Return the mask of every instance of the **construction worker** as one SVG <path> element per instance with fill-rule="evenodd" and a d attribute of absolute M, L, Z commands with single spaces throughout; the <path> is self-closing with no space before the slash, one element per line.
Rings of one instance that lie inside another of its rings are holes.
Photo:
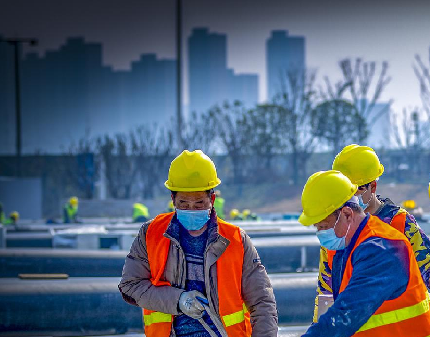
<path fill-rule="evenodd" d="M 230 212 L 230 219 L 235 221 L 239 221 L 243 220 L 243 216 L 242 215 L 239 211 L 238 209 L 232 209 Z"/>
<path fill-rule="evenodd" d="M 216 197 L 214 204 L 214 207 L 216 211 L 217 215 L 220 219 L 226 219 L 225 216 L 224 210 L 225 200 L 221 197 L 221 193 L 220 189 L 215 191 Z"/>
<path fill-rule="evenodd" d="M 174 201 L 170 200 L 167 207 L 167 213 L 172 212 L 176 211 L 175 210 L 173 203 L 173 202 Z"/>
<path fill-rule="evenodd" d="M 317 229 L 317 236 L 322 246 L 335 252 L 332 262 L 332 286 L 334 302 L 327 312 L 319 317 L 318 322 L 310 326 L 303 337 L 320 336 L 338 337 L 355 335 L 366 337 L 410 336 L 421 337 L 430 336 L 430 310 L 429 306 L 430 296 L 424 283 L 410 243 L 404 234 L 371 214 L 365 214 L 356 195 L 358 187 L 339 171 L 319 171 L 309 178 L 303 190 L 301 199 L 303 210 L 298 222 L 306 226 L 314 225 Z"/>
<path fill-rule="evenodd" d="M 78 218 L 78 204 L 79 202 L 77 197 L 74 196 L 69 199 L 69 201 L 64 205 L 63 210 L 63 222 L 66 223 L 78 223 L 80 222 Z"/>
<path fill-rule="evenodd" d="M 384 168 L 374 150 L 369 147 L 353 144 L 345 147 L 335 158 L 332 167 L 335 170 L 341 171 L 345 175 L 355 184 L 359 186 L 356 195 L 358 196 L 360 205 L 364 211 L 376 216 L 384 222 L 399 230 L 411 243 L 425 285 L 430 289 L 430 241 L 411 215 L 405 210 L 397 206 L 389 199 L 376 195 L 377 183 L 377 179 L 384 173 Z M 317 291 L 317 297 L 315 301 L 315 308 L 313 321 L 316 322 L 318 314 L 318 295 L 332 295 L 332 270 L 331 265 L 334 252 L 322 247 L 320 253 L 319 273 Z"/>
<path fill-rule="evenodd" d="M 212 160 L 200 150 L 190 152 L 186 150 L 172 161 L 165 186 L 170 190 L 175 212 L 159 215 L 142 226 L 126 258 L 119 289 L 125 301 L 131 304 L 142 307 L 144 312 L 145 335 L 149 337 L 190 336 L 277 336 L 277 312 L 273 290 L 266 272 L 250 239 L 243 230 L 218 218 L 213 206 L 216 196 L 213 189 L 221 183 Z"/>
<path fill-rule="evenodd" d="M 150 217 L 148 209 L 144 204 L 140 203 L 134 203 L 133 206 L 133 211 L 132 222 L 135 223 L 144 222 L 148 221 Z"/>
<path fill-rule="evenodd" d="M 19 219 L 19 213 L 16 211 L 14 211 L 10 213 L 8 218 L 5 220 L 4 225 L 16 225 L 18 223 Z"/>
<path fill-rule="evenodd" d="M 251 212 L 251 211 L 252 210 L 246 209 L 242 211 L 242 214 L 243 220 L 247 220 L 256 221 L 260 220 L 256 213 Z"/>
<path fill-rule="evenodd" d="M 409 213 L 414 216 L 415 219 L 419 221 L 422 221 L 423 219 L 423 210 L 421 207 L 417 207 L 415 200 L 404 200 L 403 202 L 402 200 L 401 207 L 404 209 Z"/>

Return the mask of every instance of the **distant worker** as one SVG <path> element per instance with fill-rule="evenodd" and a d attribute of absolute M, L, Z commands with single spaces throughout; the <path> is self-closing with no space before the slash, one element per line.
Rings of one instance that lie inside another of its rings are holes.
<path fill-rule="evenodd" d="M 383 198 L 376 194 L 377 184 L 377 180 L 384 173 L 384 168 L 374 150 L 369 147 L 353 144 L 345 147 L 336 157 L 333 163 L 332 168 L 341 172 L 349 178 L 353 184 L 359 185 L 356 194 L 361 208 L 366 212 L 377 217 L 384 222 L 403 233 L 410 242 L 414 251 L 417 262 L 425 285 L 430 289 L 430 240 L 416 222 L 416 220 L 404 209 L 397 206 L 388 198 Z M 320 253 L 319 273 L 316 302 L 314 314 L 314 322 L 317 322 L 318 310 L 317 305 L 318 299 L 318 295 L 332 295 L 332 262 L 335 251 L 329 251 L 323 246 Z"/>
<path fill-rule="evenodd" d="M 401 204 L 402 207 L 409 213 L 414 216 L 416 220 L 421 221 L 423 220 L 423 210 L 421 207 L 417 207 L 415 200 L 404 200 Z"/>
<path fill-rule="evenodd" d="M 247 209 L 246 209 L 242 211 L 242 214 L 243 220 L 253 221 L 257 221 L 260 220 L 256 213 L 251 212 L 251 210 Z"/>
<path fill-rule="evenodd" d="M 303 190 L 301 199 L 303 210 L 298 222 L 306 226 L 314 225 L 317 229 L 317 236 L 322 246 L 335 252 L 332 262 L 332 287 L 334 302 L 307 331 L 302 337 L 324 336 L 337 337 L 349 336 L 378 337 L 382 336 L 421 337 L 430 336 L 430 321 L 429 294 L 420 273 L 411 244 L 403 233 L 385 223 L 376 216 L 365 214 L 356 195 L 358 187 L 339 171 L 319 171 L 309 178 Z"/>
<path fill-rule="evenodd" d="M 212 160 L 200 150 L 190 152 L 186 150 L 172 161 L 165 186 L 171 191 L 171 195 L 175 208 L 175 212 L 159 215 L 142 226 L 126 258 L 119 289 L 126 302 L 144 308 L 145 337 L 193 336 L 198 337 L 223 336 L 245 337 L 255 336 L 276 337 L 278 329 L 277 311 L 272 287 L 265 269 L 248 235 L 238 227 L 221 220 L 217 215 L 213 205 L 216 197 L 213 189 L 221 183 Z"/>
<path fill-rule="evenodd" d="M 6 219 L 5 220 L 4 208 L 3 210 L 3 205 L 0 201 L 0 223 L 3 224 L 4 224 Z"/>
<path fill-rule="evenodd" d="M 5 220 L 4 225 L 16 225 L 18 222 L 20 217 L 18 212 L 16 211 L 14 211 L 10 213 L 8 218 Z"/>
<path fill-rule="evenodd" d="M 79 219 L 78 218 L 78 202 L 79 202 L 77 197 L 74 196 L 69 199 L 69 201 L 64 205 L 63 210 L 63 222 L 66 223 L 80 223 Z"/>
<path fill-rule="evenodd" d="M 243 216 L 242 215 L 239 211 L 238 209 L 232 209 L 230 212 L 230 219 L 235 221 L 239 221 L 243 220 Z"/>
<path fill-rule="evenodd" d="M 175 210 L 173 203 L 173 202 L 174 201 L 170 200 L 167 207 L 167 213 L 172 212 L 176 211 Z"/>
<path fill-rule="evenodd" d="M 221 196 L 221 191 L 219 190 L 215 190 L 216 198 L 214 203 L 214 207 L 216 211 L 218 217 L 224 220 L 225 218 L 226 220 L 224 211 L 225 201 Z"/>
<path fill-rule="evenodd" d="M 144 204 L 140 203 L 134 203 L 133 206 L 133 213 L 132 222 L 135 223 L 140 223 L 148 221 L 150 217 L 148 209 Z"/>

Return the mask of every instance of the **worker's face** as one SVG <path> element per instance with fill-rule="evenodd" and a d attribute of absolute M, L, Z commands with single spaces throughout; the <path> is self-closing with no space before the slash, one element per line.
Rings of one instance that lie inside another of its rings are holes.
<path fill-rule="evenodd" d="M 196 192 L 178 192 L 173 200 L 175 208 L 183 210 L 200 210 L 211 209 L 212 207 L 215 196 L 213 193 L 211 198 L 206 191 L 198 191 Z"/>
<path fill-rule="evenodd" d="M 372 194 L 376 192 L 376 181 L 374 181 L 370 183 L 365 185 L 359 186 L 357 191 L 355 195 L 358 196 L 362 195 L 361 196 L 364 203 L 368 204 L 369 202 L 372 198 Z"/>
<path fill-rule="evenodd" d="M 349 227 L 352 221 L 352 217 L 353 213 L 352 209 L 346 206 L 342 208 L 339 212 L 332 213 L 320 222 L 313 225 L 319 230 L 326 230 L 332 228 L 334 228 L 335 233 L 337 237 L 342 237 L 346 236 Z"/>

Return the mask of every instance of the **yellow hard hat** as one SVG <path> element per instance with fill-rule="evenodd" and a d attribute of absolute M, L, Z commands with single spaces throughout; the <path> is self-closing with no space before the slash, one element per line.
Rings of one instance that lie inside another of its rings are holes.
<path fill-rule="evenodd" d="M 239 213 L 238 209 L 232 209 L 230 212 L 230 216 L 232 219 L 237 216 L 239 215 Z"/>
<path fill-rule="evenodd" d="M 221 181 L 217 176 L 216 167 L 212 160 L 200 150 L 196 150 L 191 152 L 185 149 L 181 154 L 172 161 L 168 175 L 168 179 L 165 183 L 165 186 L 172 191 L 183 191 L 187 192 L 196 191 L 203 191 L 211 189 L 219 185 Z"/>
<path fill-rule="evenodd" d="M 16 211 L 12 211 L 14 212 L 11 212 L 9 216 L 11 217 L 9 218 L 13 218 L 16 223 L 19 219 L 19 213 Z"/>
<path fill-rule="evenodd" d="M 305 185 L 302 194 L 301 200 L 303 211 L 298 220 L 302 225 L 309 226 L 321 221 L 345 204 L 356 193 L 358 186 L 354 184 L 344 175 L 340 171 L 331 170 L 329 171 L 319 171 L 310 176 Z"/>
<path fill-rule="evenodd" d="M 69 199 L 69 203 L 74 207 L 78 206 L 78 198 L 74 196 Z"/>
<path fill-rule="evenodd" d="M 403 208 L 413 209 L 416 208 L 416 204 L 415 200 L 404 200 L 401 204 Z"/>
<path fill-rule="evenodd" d="M 242 215 L 245 217 L 251 214 L 251 211 L 249 209 L 245 209 L 244 211 L 243 209 Z"/>
<path fill-rule="evenodd" d="M 364 185 L 373 181 L 383 174 L 384 168 L 375 152 L 372 148 L 365 146 L 360 146 L 355 144 L 351 144 L 343 148 L 343 149 L 335 158 L 331 169 L 340 171 L 350 179 L 352 183 L 356 184 L 359 186 Z"/>

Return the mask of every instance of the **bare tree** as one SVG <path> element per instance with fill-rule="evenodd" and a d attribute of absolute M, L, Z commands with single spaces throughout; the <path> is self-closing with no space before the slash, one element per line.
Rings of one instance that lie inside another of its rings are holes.
<path fill-rule="evenodd" d="M 292 158 L 292 164 L 293 182 L 297 185 L 301 178 L 307 177 L 306 168 L 307 162 L 314 151 L 316 140 L 311 131 L 311 126 L 312 110 L 315 103 L 316 92 L 314 88 L 316 73 L 304 71 L 295 71 L 293 72 L 287 72 L 282 79 L 282 92 L 274 98 L 274 103 L 279 109 L 280 120 L 279 127 L 283 141 L 286 143 L 285 147 L 290 150 Z"/>
<path fill-rule="evenodd" d="M 428 66 L 424 64 L 419 55 L 415 55 L 415 63 L 413 66 L 414 71 L 416 75 L 420 85 L 420 93 L 423 105 L 423 109 L 427 112 L 427 117 L 430 121 L 430 74 L 429 70 L 430 66 L 430 47 L 429 49 L 429 55 Z"/>
<path fill-rule="evenodd" d="M 106 135 L 103 137 L 98 137 L 96 141 L 96 149 L 101 158 L 105 163 L 106 170 L 105 171 L 109 194 L 112 197 L 118 199 L 129 199 L 131 195 L 132 187 L 135 182 L 135 178 L 137 173 L 137 168 L 133 157 L 130 156 L 131 152 L 130 143 L 125 134 L 118 134 L 113 137 Z"/>
<path fill-rule="evenodd" d="M 365 118 L 359 112 L 356 106 L 350 101 L 343 99 L 344 93 L 351 84 L 340 81 L 333 85 L 327 77 L 325 77 L 325 88 L 320 88 L 320 95 L 323 101 L 315 107 L 312 111 L 311 123 L 312 127 L 312 134 L 316 137 L 320 139 L 330 147 L 332 151 L 333 157 L 348 143 L 352 141 L 356 141 L 360 139 L 366 139 L 368 135 L 368 131 Z"/>
<path fill-rule="evenodd" d="M 401 116 L 393 116 L 391 121 L 393 138 L 397 146 L 401 151 L 403 160 L 397 164 L 397 170 L 407 170 L 415 176 L 420 176 L 423 172 L 422 160 L 425 154 L 424 150 L 430 143 L 430 126 L 428 122 L 420 120 L 420 111 L 416 108 L 414 109 L 403 109 Z M 397 176 L 399 176 L 399 172 L 397 172 Z"/>
<path fill-rule="evenodd" d="M 345 100 L 337 99 L 331 99 L 320 104 L 313 110 L 311 119 L 313 135 L 319 138 L 331 147 L 333 159 L 339 151 L 353 138 L 359 138 L 356 133 L 364 131 L 356 126 L 364 122 L 364 119 L 358 112 L 355 106 Z"/>
<path fill-rule="evenodd" d="M 354 61 L 348 58 L 343 60 L 339 63 L 343 76 L 343 85 L 346 89 L 343 93 L 348 93 L 353 104 L 366 123 L 356 125 L 359 130 L 356 141 L 360 143 L 366 140 L 368 134 L 366 131 L 367 125 L 373 125 L 381 116 L 389 111 L 392 101 L 392 99 L 380 109 L 376 110 L 375 107 L 379 101 L 384 90 L 391 80 L 391 77 L 387 75 L 389 66 L 387 62 L 382 62 L 381 69 L 377 71 L 377 63 L 373 61 L 369 62 L 365 62 L 360 58 L 356 58 Z"/>
<path fill-rule="evenodd" d="M 79 143 L 70 145 L 68 156 L 76 158 L 76 165 L 64 165 L 65 169 L 65 174 L 75 181 L 81 193 L 86 198 L 91 200 L 94 196 L 94 187 L 98 177 L 98 173 L 96 160 L 94 152 L 94 142 L 87 136 L 77 141 Z"/>
<path fill-rule="evenodd" d="M 137 169 L 139 173 L 140 179 L 143 183 L 143 189 L 139 192 L 143 198 L 150 198 L 154 197 L 155 187 L 161 185 L 160 183 L 163 179 L 168 168 L 168 164 L 173 153 L 173 134 L 171 130 L 154 125 L 152 126 L 141 126 L 130 133 L 130 139 L 132 152 L 133 156 L 136 160 Z"/>
<path fill-rule="evenodd" d="M 226 152 L 228 157 L 230 158 L 233 166 L 234 183 L 241 183 L 243 176 L 243 156 L 247 153 L 249 144 L 249 137 L 245 123 L 245 116 L 247 111 L 241 102 L 236 101 L 232 103 L 226 102 L 221 106 L 216 106 L 209 110 L 208 128 L 216 128 L 220 142 L 219 147 Z"/>
<path fill-rule="evenodd" d="M 183 123 L 183 127 L 182 137 L 185 150 L 186 149 L 192 150 L 199 149 L 205 153 L 209 155 L 214 151 L 214 140 L 216 136 L 217 132 L 216 127 L 211 127 L 211 118 L 209 112 L 199 114 L 194 111 L 189 118 Z M 184 149 L 179 149 L 179 153 Z"/>
<path fill-rule="evenodd" d="M 243 125 L 245 133 L 248 135 L 249 141 L 249 149 L 251 154 L 255 156 L 256 154 L 256 162 L 255 167 L 259 170 L 271 170 L 271 162 L 274 156 L 275 155 L 281 153 L 284 148 L 282 141 L 282 118 L 283 116 L 280 107 L 272 104 L 265 104 L 263 105 L 258 105 L 254 108 L 246 111 L 243 117 Z"/>

